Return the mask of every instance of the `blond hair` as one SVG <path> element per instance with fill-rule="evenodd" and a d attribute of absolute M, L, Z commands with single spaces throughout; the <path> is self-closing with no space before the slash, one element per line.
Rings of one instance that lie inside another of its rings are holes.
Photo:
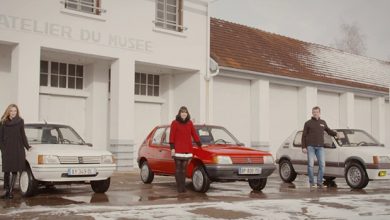
<path fill-rule="evenodd" d="M 10 112 L 11 108 L 16 108 L 17 112 L 17 117 L 20 117 L 19 113 L 19 109 L 17 105 L 15 104 L 10 104 L 6 109 L 3 114 L 0 121 L 1 124 L 5 123 L 6 120 L 10 119 Z"/>

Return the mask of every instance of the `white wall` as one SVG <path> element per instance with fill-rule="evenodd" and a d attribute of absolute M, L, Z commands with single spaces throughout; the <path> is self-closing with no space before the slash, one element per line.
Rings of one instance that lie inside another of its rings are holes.
<path fill-rule="evenodd" d="M 371 98 L 356 96 L 355 97 L 355 128 L 360 129 L 362 129 L 370 133 L 372 133 L 372 119 L 371 112 L 372 114 L 371 103 Z"/>
<path fill-rule="evenodd" d="M 318 102 L 317 100 L 318 105 L 321 109 L 321 118 L 325 120 L 330 128 L 335 129 L 339 127 L 340 117 L 340 97 L 338 93 L 335 93 L 323 91 L 318 91 Z"/>
<path fill-rule="evenodd" d="M 0 100 L 0 110 L 1 114 L 3 113 L 5 109 L 9 104 L 14 103 L 16 104 L 16 92 L 18 91 L 14 91 L 17 86 L 17 76 L 15 73 L 11 73 L 11 61 L 13 46 L 10 45 L 0 44 Z"/>
<path fill-rule="evenodd" d="M 86 98 L 80 97 L 72 97 L 49 95 L 40 95 L 39 118 L 40 122 L 41 121 L 45 120 L 49 122 L 63 123 L 69 125 L 75 129 L 82 137 L 86 137 L 85 130 L 85 118 Z"/>
<path fill-rule="evenodd" d="M 250 130 L 251 125 L 250 116 L 250 80 L 241 79 L 219 76 L 214 79 L 214 86 L 213 90 L 214 98 L 214 113 L 213 117 L 215 125 L 220 125 L 228 129 L 239 141 L 243 143 L 247 146 L 250 146 L 251 141 Z"/>
<path fill-rule="evenodd" d="M 272 153 L 275 153 L 282 143 L 294 130 L 303 128 L 303 123 L 302 125 L 298 124 L 298 87 L 287 86 L 275 84 L 271 84 L 270 89 L 270 148 Z"/>

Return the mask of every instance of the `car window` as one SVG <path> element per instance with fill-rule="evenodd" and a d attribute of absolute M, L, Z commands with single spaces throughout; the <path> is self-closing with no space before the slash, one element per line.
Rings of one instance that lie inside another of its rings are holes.
<path fill-rule="evenodd" d="M 302 145 L 302 133 L 303 133 L 301 130 L 299 133 L 298 131 L 294 139 L 293 146 L 296 147 L 300 147 L 301 149 Z"/>
<path fill-rule="evenodd" d="M 327 148 L 335 148 L 335 146 L 333 142 L 332 137 L 326 133 L 324 133 L 324 147 Z"/>
<path fill-rule="evenodd" d="M 168 127 L 165 131 L 165 132 L 162 138 L 162 143 L 163 145 L 167 145 L 168 147 L 169 143 L 170 129 L 170 127 Z"/>
<path fill-rule="evenodd" d="M 152 142 L 153 145 L 160 145 L 161 143 L 162 137 L 164 133 L 165 129 L 166 128 L 158 128 L 153 135 Z"/>

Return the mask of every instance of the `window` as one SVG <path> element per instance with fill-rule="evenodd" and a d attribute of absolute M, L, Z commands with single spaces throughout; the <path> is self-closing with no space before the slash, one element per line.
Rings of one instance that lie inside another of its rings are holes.
<path fill-rule="evenodd" d="M 46 61 L 42 60 L 40 66 L 40 86 L 44 86 L 60 88 L 79 89 L 83 89 L 84 68 L 82 65 L 70 64 L 59 62 Z"/>
<path fill-rule="evenodd" d="M 152 139 L 152 144 L 155 145 L 160 145 L 162 139 L 163 133 L 164 135 L 165 128 L 158 128 L 155 132 Z"/>
<path fill-rule="evenodd" d="M 170 144 L 169 145 L 170 131 L 170 127 L 166 127 L 168 128 L 165 130 L 164 136 L 163 134 L 162 145 L 164 145 L 169 146 Z"/>
<path fill-rule="evenodd" d="M 182 32 L 185 28 L 183 28 L 182 23 L 183 18 L 182 14 L 183 2 L 182 0 L 156 0 L 156 18 L 155 23 L 156 27 Z"/>
<path fill-rule="evenodd" d="M 295 137 L 294 139 L 293 146 L 296 147 L 302 147 L 302 136 L 303 132 L 298 132 Z"/>
<path fill-rule="evenodd" d="M 160 78 L 160 76 L 158 75 L 142 73 L 135 72 L 135 95 L 152 96 L 159 96 Z"/>
<path fill-rule="evenodd" d="M 74 10 L 87 13 L 99 15 L 103 12 L 105 11 L 101 9 L 101 7 L 100 0 L 65 0 L 64 3 L 64 7 L 68 9 Z"/>

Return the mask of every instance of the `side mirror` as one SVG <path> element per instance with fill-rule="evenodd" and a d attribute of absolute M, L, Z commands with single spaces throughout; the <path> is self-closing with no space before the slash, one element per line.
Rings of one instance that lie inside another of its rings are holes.
<path fill-rule="evenodd" d="M 93 146 L 92 143 L 85 143 L 87 146 L 92 147 Z"/>
<path fill-rule="evenodd" d="M 238 142 L 238 146 L 245 146 L 245 144 L 240 142 L 239 144 Z"/>

